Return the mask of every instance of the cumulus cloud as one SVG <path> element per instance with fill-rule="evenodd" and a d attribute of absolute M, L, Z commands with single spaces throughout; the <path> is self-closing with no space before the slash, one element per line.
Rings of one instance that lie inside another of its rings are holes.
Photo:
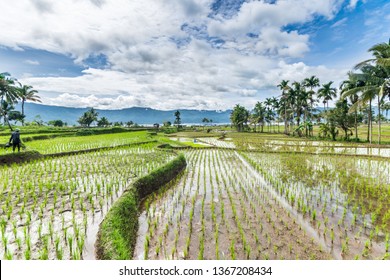
<path fill-rule="evenodd" d="M 210 34 L 214 36 L 219 36 L 228 41 L 238 42 L 247 39 L 247 34 L 259 34 L 251 40 L 260 40 L 256 49 L 262 53 L 266 53 L 270 52 L 284 56 L 297 57 L 301 56 L 309 49 L 308 44 L 308 36 L 299 34 L 295 31 L 289 32 L 283 31 L 283 27 L 291 24 L 295 24 L 307 22 L 319 15 L 330 19 L 334 17 L 335 12 L 339 10 L 343 1 L 337 0 L 307 1 L 288 0 L 269 3 L 265 1 L 250 1 L 243 4 L 238 14 L 227 20 L 211 21 L 208 28 Z M 286 45 L 293 45 L 290 49 Z"/>
<path fill-rule="evenodd" d="M 300 1 L 296 0 L 278 1 L 272 4 L 268 1 L 247 1 L 230 17 L 210 16 L 212 0 L 174 0 L 170 1 L 152 0 L 145 1 L 137 0 L 65 0 L 59 1 L 37 0 L 20 0 L 2 7 L 1 28 L 0 45 L 22 50 L 27 47 L 66 55 L 72 58 L 77 65 L 88 65 L 88 59 L 102 55 L 108 61 L 101 69 L 87 68 L 78 77 L 43 77 L 25 76 L 22 81 L 41 91 L 44 103 L 73 106 L 93 106 L 99 108 L 119 108 L 135 106 L 144 106 L 162 109 L 189 108 L 206 109 L 227 109 L 238 103 L 250 105 L 269 94 L 281 79 L 299 80 L 312 75 L 327 79 L 341 76 L 341 71 L 319 66 L 308 66 L 299 61 L 310 49 L 310 36 L 284 27 L 288 25 L 311 22 L 317 15 L 331 20 L 345 0 Z M 24 62 L 37 66 L 37 60 L 32 59 Z"/>

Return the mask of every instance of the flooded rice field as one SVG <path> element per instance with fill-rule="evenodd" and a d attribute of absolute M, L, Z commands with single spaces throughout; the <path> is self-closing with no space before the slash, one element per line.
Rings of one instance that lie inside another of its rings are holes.
<path fill-rule="evenodd" d="M 139 259 L 389 259 L 390 207 L 390 164 L 387 160 L 316 155 L 270 154 L 215 149 L 186 152 L 188 167 L 178 180 L 165 187 L 163 191 L 149 198 L 140 217 L 140 228 L 134 258 Z"/>
<path fill-rule="evenodd" d="M 121 148 L 65 157 L 38 161 L 16 166 L 6 166 L 0 167 L 0 198 L 1 204 L 0 215 L 1 237 L 0 255 L 4 259 L 95 259 L 94 248 L 98 226 L 112 204 L 135 179 L 166 163 L 174 157 L 170 152 L 156 151 L 153 145 L 149 144 L 130 148 Z"/>
<path fill-rule="evenodd" d="M 208 149 L 193 145 L 198 148 L 183 150 L 188 166 L 177 178 L 142 202 L 139 229 L 133 259 L 389 259 L 390 249 L 390 148 L 330 142 L 292 140 L 281 137 L 257 137 L 238 138 L 233 135 L 227 138 L 205 137 L 178 137 L 169 139 L 180 142 L 177 146 L 200 144 Z M 94 259 L 96 237 L 99 225 L 114 202 L 138 178 L 165 164 L 175 157 L 174 153 L 158 149 L 158 142 L 131 147 L 110 149 L 82 154 L 36 161 L 24 164 L 0 167 L 0 259 Z"/>
<path fill-rule="evenodd" d="M 259 139 L 228 138 L 221 140 L 211 137 L 199 138 L 199 142 L 203 142 L 215 147 L 222 148 L 226 148 L 257 151 L 268 152 L 299 153 L 322 154 L 336 154 L 370 156 L 390 158 L 390 147 L 387 146 L 381 147 L 359 144 L 343 143 L 324 141 L 323 142 L 306 140 L 307 141 L 297 140 L 293 141 L 289 140 Z"/>
<path fill-rule="evenodd" d="M 186 153 L 188 165 L 187 169 L 176 182 L 170 184 L 164 191 L 154 195 L 145 204 L 145 208 L 140 217 L 140 228 L 134 258 L 139 259 L 327 259 L 332 257 L 307 230 L 283 205 L 274 195 L 266 184 L 252 167 L 244 163 L 242 157 L 234 150 L 207 150 L 193 151 Z"/>

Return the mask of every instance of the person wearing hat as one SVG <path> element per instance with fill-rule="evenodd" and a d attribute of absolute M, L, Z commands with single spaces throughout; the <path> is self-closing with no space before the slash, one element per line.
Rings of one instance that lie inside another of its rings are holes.
<path fill-rule="evenodd" d="M 18 152 L 20 152 L 20 148 L 21 142 L 20 137 L 20 133 L 18 128 L 16 128 L 14 132 L 13 130 L 10 140 L 9 141 L 10 145 L 12 141 L 13 151 L 14 153 L 17 146 L 18 148 Z"/>

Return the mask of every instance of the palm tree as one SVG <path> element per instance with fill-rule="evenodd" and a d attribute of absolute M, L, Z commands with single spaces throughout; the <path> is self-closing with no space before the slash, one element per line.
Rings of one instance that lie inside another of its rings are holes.
<path fill-rule="evenodd" d="M 382 107 L 383 111 L 386 111 L 386 119 L 388 116 L 388 111 L 390 111 L 390 102 L 385 103 L 383 102 L 385 104 L 381 105 L 381 109 Z"/>
<path fill-rule="evenodd" d="M 315 93 L 314 88 L 319 87 L 320 85 L 318 77 L 312 76 L 309 78 L 304 79 L 303 84 L 304 87 L 310 89 L 308 92 L 308 96 L 310 105 L 309 115 L 310 119 L 311 122 L 312 114 L 312 113 L 314 109 L 314 104 L 316 101 L 316 99 L 314 97 Z M 313 131 L 311 128 L 310 132 L 311 136 L 312 136 Z"/>
<path fill-rule="evenodd" d="M 264 103 L 266 107 L 266 119 L 269 124 L 269 127 L 268 132 L 270 132 L 271 128 L 271 126 L 273 118 L 273 103 L 272 98 L 266 98 L 264 102 Z"/>
<path fill-rule="evenodd" d="M 390 98 L 390 39 L 388 43 L 384 43 L 376 44 L 368 50 L 373 54 L 374 58 L 369 59 L 362 62 L 356 65 L 354 69 L 359 69 L 361 70 L 366 69 L 370 72 L 369 83 L 372 86 L 377 85 L 379 88 L 377 95 L 378 99 L 378 143 L 382 142 L 381 141 L 381 104 L 384 97 L 387 96 Z"/>
<path fill-rule="evenodd" d="M 368 121 L 368 130 L 367 141 L 372 142 L 372 100 L 376 97 L 378 97 L 378 104 L 379 116 L 380 114 L 380 104 L 384 97 L 380 94 L 383 87 L 383 79 L 380 77 L 385 74 L 382 72 L 383 68 L 373 66 L 369 65 L 364 65 L 366 66 L 361 66 L 361 73 L 352 73 L 352 78 L 357 80 L 358 82 L 357 86 L 343 93 L 342 98 L 345 98 L 357 93 L 362 92 L 358 102 L 355 103 L 351 108 L 351 110 L 356 110 L 358 106 L 361 106 L 368 103 L 369 104 Z M 380 143 L 381 139 L 381 135 L 380 117 L 379 120 L 379 128 L 378 142 Z"/>
<path fill-rule="evenodd" d="M 284 112 L 283 116 L 284 120 L 284 126 L 285 126 L 284 130 L 284 134 L 285 134 L 289 133 L 287 131 L 288 128 L 287 123 L 287 107 L 288 101 L 287 103 L 288 97 L 288 91 L 290 90 L 290 86 L 288 85 L 289 81 L 287 80 L 282 80 L 280 84 L 276 85 L 282 90 L 282 93 L 280 103 L 280 104 L 278 105 L 283 106 Z"/>
<path fill-rule="evenodd" d="M 239 132 L 241 132 L 243 130 L 247 123 L 249 118 L 249 111 L 242 106 L 238 104 L 236 104 L 236 105 L 231 113 L 230 118 L 232 122 L 233 125 L 235 125 L 238 131 Z"/>
<path fill-rule="evenodd" d="M 278 112 L 280 106 L 279 101 L 276 97 L 272 97 L 271 100 L 273 109 L 276 111 L 274 112 L 273 113 L 274 117 L 275 116 L 275 112 Z M 277 120 L 278 132 L 279 134 L 279 116 L 276 116 L 276 118 L 273 118 Z"/>
<path fill-rule="evenodd" d="M 263 104 L 262 102 L 257 102 L 253 110 L 252 117 L 252 118 L 255 123 L 256 124 L 260 124 L 261 126 L 261 132 L 263 132 L 265 119 L 266 109 Z M 256 128 L 255 126 L 255 130 L 256 132 Z"/>
<path fill-rule="evenodd" d="M 35 102 L 39 102 L 41 103 L 40 97 L 37 95 L 38 91 L 31 88 L 33 88 L 32 86 L 24 85 L 23 85 L 19 83 L 19 88 L 17 88 L 19 95 L 22 101 L 22 115 L 26 115 L 24 113 L 24 104 L 27 100 Z M 24 125 L 24 119 L 22 122 L 22 125 Z"/>
<path fill-rule="evenodd" d="M 9 73 L 0 73 L 0 101 L 6 100 L 8 103 L 12 103 L 12 104 L 16 103 L 19 98 L 18 92 L 17 91 L 14 85 L 15 84 L 15 80 L 11 78 Z"/>
<path fill-rule="evenodd" d="M 300 124 L 301 116 L 305 106 L 307 105 L 306 92 L 301 83 L 297 82 L 293 82 L 293 86 L 291 94 L 294 99 L 293 103 L 290 103 L 296 106 L 293 106 L 296 116 L 297 121 L 297 125 L 299 128 Z"/>
<path fill-rule="evenodd" d="M 15 87 L 14 84 L 15 84 L 15 80 L 11 78 L 9 73 L 0 73 L 0 116 L 4 117 L 4 122 L 7 123 L 11 131 L 13 130 L 12 127 L 9 122 L 7 117 L 8 115 L 8 108 L 13 107 L 13 104 L 16 103 L 19 98 L 18 92 Z"/>
<path fill-rule="evenodd" d="M 12 110 L 14 110 L 14 106 L 10 103 L 5 100 L 2 100 L 0 104 L 0 106 L 1 116 L 3 117 L 4 125 L 7 124 L 11 131 L 13 131 L 13 129 L 9 121 L 9 119 L 8 117 Z"/>
<path fill-rule="evenodd" d="M 333 82 L 333 81 L 328 82 L 330 83 L 323 84 L 321 88 L 318 91 L 318 97 L 323 99 L 324 107 L 324 111 L 325 109 L 325 104 L 327 104 L 327 109 L 329 109 L 329 104 L 328 102 L 337 96 L 337 90 L 336 88 L 332 88 L 331 86 Z"/>
<path fill-rule="evenodd" d="M 368 50 L 370 53 L 371 51 L 374 56 L 374 58 L 369 59 L 362 62 L 356 65 L 355 68 L 361 68 L 361 66 L 364 66 L 368 64 L 375 64 L 382 67 L 390 67 L 390 38 L 388 43 L 380 43 L 375 45 Z"/>
<path fill-rule="evenodd" d="M 356 80 L 352 72 L 348 72 L 348 80 L 343 81 L 340 86 L 340 91 L 341 96 L 343 96 L 345 92 L 346 92 L 359 86 L 359 81 Z M 357 120 L 358 114 L 358 108 L 354 106 L 355 118 L 355 139 L 358 140 L 358 124 Z M 349 96 L 350 101 L 353 105 L 359 101 L 359 95 L 355 92 L 356 93 L 351 93 Z"/>
<path fill-rule="evenodd" d="M 307 121 L 308 119 L 308 114 L 310 106 L 310 101 L 311 97 L 309 96 L 311 95 L 308 91 L 307 92 L 303 86 L 302 85 L 302 90 L 298 96 L 299 103 L 301 107 L 303 112 L 304 120 L 305 134 L 307 138 L 308 134 L 308 127 L 309 122 Z"/>

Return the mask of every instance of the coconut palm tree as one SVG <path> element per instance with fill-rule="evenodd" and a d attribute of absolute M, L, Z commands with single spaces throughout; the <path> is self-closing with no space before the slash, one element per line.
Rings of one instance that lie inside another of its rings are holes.
<path fill-rule="evenodd" d="M 314 97 L 315 93 L 314 88 L 319 87 L 320 85 L 319 80 L 316 76 L 312 76 L 309 78 L 304 79 L 303 84 L 304 87 L 308 89 L 308 96 L 310 107 L 309 111 L 309 115 L 310 121 L 311 121 L 313 113 L 314 107 L 316 100 Z M 310 130 L 310 134 L 312 137 L 313 130 Z"/>
<path fill-rule="evenodd" d="M 356 65 L 355 68 L 360 68 L 368 64 L 374 64 L 383 67 L 390 67 L 390 38 L 388 43 L 380 43 L 373 46 L 367 51 L 372 52 L 374 58 L 369 59 L 362 62 Z"/>
<path fill-rule="evenodd" d="M 289 81 L 287 80 L 282 80 L 280 84 L 276 85 L 282 90 L 282 94 L 280 98 L 280 106 L 283 107 L 284 112 L 283 116 L 285 129 L 284 127 L 284 134 L 288 134 L 287 116 L 287 112 L 288 106 L 287 107 L 288 101 L 287 103 L 288 97 L 288 91 L 290 90 Z"/>
<path fill-rule="evenodd" d="M 13 131 L 13 129 L 11 125 L 8 117 L 12 110 L 14 110 L 14 106 L 10 103 L 5 100 L 2 100 L 0 104 L 0 108 L 1 116 L 3 117 L 4 125 L 7 124 L 11 131 Z"/>
<path fill-rule="evenodd" d="M 382 110 L 386 112 L 386 118 L 388 117 L 388 113 L 390 110 L 390 102 L 385 103 L 383 102 L 385 104 L 381 105 L 381 108 L 384 109 Z"/>
<path fill-rule="evenodd" d="M 308 130 L 309 127 L 309 122 L 310 124 L 312 123 L 307 121 L 309 120 L 307 119 L 312 119 L 309 116 L 310 107 L 311 93 L 307 91 L 306 90 L 302 82 L 302 90 L 299 95 L 298 97 L 299 101 L 299 103 L 301 106 L 304 119 L 303 124 L 304 122 L 305 135 L 308 136 L 308 132 L 310 129 Z"/>
<path fill-rule="evenodd" d="M 255 123 L 256 124 L 260 124 L 261 128 L 261 132 L 264 132 L 264 125 L 266 113 L 266 108 L 263 104 L 262 102 L 257 102 L 252 112 L 252 118 Z M 255 129 L 256 131 L 256 128 Z"/>
<path fill-rule="evenodd" d="M 276 97 L 272 97 L 271 99 L 272 105 L 273 110 L 274 120 L 276 119 L 277 121 L 279 118 L 280 117 L 276 115 L 278 111 L 280 106 L 279 101 Z M 277 122 L 278 126 L 278 134 L 279 132 L 279 121 Z M 275 133 L 275 130 L 274 131 Z"/>
<path fill-rule="evenodd" d="M 370 65 L 361 66 L 361 73 L 355 73 L 351 74 L 353 79 L 357 80 L 358 82 L 357 86 L 343 93 L 342 98 L 350 97 L 349 96 L 360 92 L 361 94 L 358 102 L 355 103 L 351 108 L 351 110 L 356 110 L 357 107 L 362 105 L 369 104 L 368 120 L 368 131 L 367 140 L 372 144 L 372 101 L 376 96 L 378 99 L 378 111 L 379 117 L 381 112 L 380 107 L 381 102 L 383 99 L 384 95 L 382 94 L 383 90 L 383 86 L 386 74 L 384 71 L 383 67 L 379 67 Z M 381 125 L 380 118 L 378 118 L 378 143 L 382 142 L 381 141 Z"/>
<path fill-rule="evenodd" d="M 236 104 L 236 105 L 231 113 L 230 118 L 233 125 L 237 127 L 238 132 L 240 132 L 243 130 L 247 123 L 249 118 L 249 111 L 242 106 L 238 104 Z"/>
<path fill-rule="evenodd" d="M 333 83 L 333 81 L 329 81 L 331 82 L 322 85 L 322 86 L 318 91 L 318 97 L 323 99 L 324 107 L 324 111 L 325 109 L 325 104 L 327 105 L 327 109 L 329 109 L 329 101 L 333 99 L 333 98 L 337 96 L 337 89 L 331 87 Z"/>
<path fill-rule="evenodd" d="M 307 106 L 307 100 L 306 98 L 307 94 L 304 88 L 301 83 L 295 81 L 292 85 L 292 91 L 291 93 L 294 98 L 294 103 L 290 103 L 294 105 L 293 107 L 295 112 L 298 127 L 300 126 L 301 116 L 304 110 L 305 106 Z"/>
<path fill-rule="evenodd" d="M 269 124 L 268 132 L 270 132 L 271 128 L 272 121 L 274 116 L 273 109 L 273 103 L 272 98 L 266 98 L 264 102 L 264 104 L 266 107 L 266 116 L 265 114 L 266 120 Z"/>
<path fill-rule="evenodd" d="M 18 92 L 15 87 L 15 80 L 11 78 L 9 73 L 0 73 L 0 101 L 6 100 L 8 103 L 12 103 L 12 104 L 16 103 L 19 98 Z"/>
<path fill-rule="evenodd" d="M 340 91 L 341 96 L 343 96 L 345 92 L 346 92 L 359 86 L 359 81 L 356 80 L 352 72 L 348 72 L 348 80 L 343 81 L 340 86 Z M 358 140 L 358 109 L 355 105 L 354 109 L 355 117 L 355 125 L 354 123 L 355 129 L 355 139 Z M 352 104 L 352 105 L 358 102 L 359 101 L 359 97 L 358 93 L 354 92 L 356 93 L 352 93 L 349 95 L 349 99 Z"/>
<path fill-rule="evenodd" d="M 20 98 L 22 102 L 21 108 L 22 106 L 22 115 L 26 115 L 24 113 L 24 104 L 27 100 L 35 102 L 39 102 L 41 103 L 40 97 L 37 95 L 35 95 L 39 92 L 36 90 L 34 90 L 32 86 L 24 85 L 23 85 L 19 83 L 19 88 L 17 88 L 19 95 Z M 22 121 L 22 125 L 24 125 L 24 121 Z"/>
<path fill-rule="evenodd" d="M 9 112 L 7 110 L 12 107 L 16 103 L 19 98 L 18 92 L 15 87 L 14 84 L 15 84 L 15 80 L 11 78 L 9 73 L 0 73 L 0 116 L 3 117 L 5 123 L 7 123 L 11 131 L 13 130 L 12 127 L 9 122 L 8 117 L 7 117 Z"/>
<path fill-rule="evenodd" d="M 370 48 L 368 52 L 372 52 L 373 58 L 364 61 L 356 65 L 355 68 L 361 70 L 366 69 L 370 72 L 370 76 L 364 76 L 370 80 L 369 84 L 373 86 L 375 85 L 379 87 L 377 95 L 378 99 L 378 143 L 382 142 L 381 141 L 381 104 L 385 96 L 388 96 L 390 99 L 390 39 L 388 43 L 383 43 L 377 44 Z"/>

